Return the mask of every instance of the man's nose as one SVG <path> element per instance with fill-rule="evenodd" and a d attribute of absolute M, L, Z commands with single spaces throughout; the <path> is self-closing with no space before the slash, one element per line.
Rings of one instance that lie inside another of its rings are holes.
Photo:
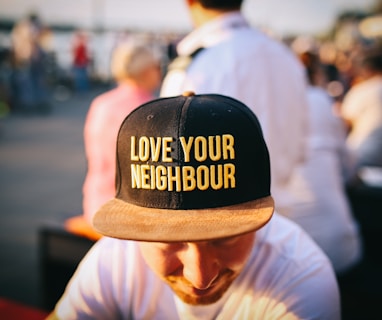
<path fill-rule="evenodd" d="M 219 275 L 220 270 L 218 260 L 217 262 L 216 256 L 211 248 L 204 244 L 189 243 L 183 255 L 183 276 L 191 283 L 193 287 L 202 290 L 208 289 Z"/>

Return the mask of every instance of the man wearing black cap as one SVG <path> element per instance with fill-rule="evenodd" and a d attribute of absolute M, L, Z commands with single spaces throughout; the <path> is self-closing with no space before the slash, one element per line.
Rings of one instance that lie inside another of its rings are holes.
<path fill-rule="evenodd" d="M 116 196 L 100 208 L 93 220 L 94 228 L 106 237 L 99 240 L 82 261 L 51 316 L 51 319 L 274 319 L 340 319 L 338 286 L 330 262 L 313 241 L 296 225 L 275 213 L 273 199 L 270 193 L 270 166 L 268 152 L 257 117 L 241 102 L 226 96 L 209 94 L 199 96 L 189 92 L 181 96 L 154 100 L 139 107 L 126 117 L 119 131 L 117 142 Z"/>

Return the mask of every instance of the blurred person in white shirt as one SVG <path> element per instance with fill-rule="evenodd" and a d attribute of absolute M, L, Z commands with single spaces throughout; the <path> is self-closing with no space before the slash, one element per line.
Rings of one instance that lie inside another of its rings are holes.
<path fill-rule="evenodd" d="M 276 200 L 277 210 L 285 215 L 291 208 L 291 198 L 288 191 L 291 175 L 297 165 L 304 159 L 306 147 L 305 140 L 308 130 L 308 124 L 306 89 L 304 68 L 288 47 L 271 38 L 258 29 L 250 26 L 241 12 L 242 0 L 230 1 L 217 1 L 185 0 L 195 29 L 177 44 L 178 57 L 169 68 L 161 89 L 161 96 L 173 96 L 189 90 L 198 94 L 207 93 L 218 93 L 227 95 L 246 103 L 257 115 L 261 123 L 266 141 L 270 150 L 272 171 L 272 193 Z"/>
<path fill-rule="evenodd" d="M 368 166 L 382 167 L 382 46 L 375 45 L 370 48 L 364 48 L 355 54 L 355 69 L 357 77 L 357 81 L 345 95 L 341 108 L 341 114 L 348 126 L 347 144 L 355 159 L 357 168 Z"/>
<path fill-rule="evenodd" d="M 323 66 L 315 52 L 312 50 L 298 53 L 299 58 L 305 65 L 309 84 L 308 91 L 310 131 L 308 138 L 308 151 L 306 161 L 299 166 L 292 179 L 292 192 L 294 201 L 294 208 L 288 217 L 304 228 L 312 237 L 328 256 L 332 263 L 337 274 L 342 274 L 358 264 L 362 257 L 362 240 L 358 224 L 353 215 L 345 189 L 346 184 L 353 171 L 353 162 L 346 145 L 346 131 L 342 120 L 334 112 L 334 101 L 325 90 L 325 77 Z"/>

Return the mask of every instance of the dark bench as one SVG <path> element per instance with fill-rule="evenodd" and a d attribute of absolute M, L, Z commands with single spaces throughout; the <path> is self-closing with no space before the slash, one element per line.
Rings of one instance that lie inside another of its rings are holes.
<path fill-rule="evenodd" d="M 63 225 L 47 225 L 40 228 L 39 233 L 39 255 L 41 287 L 42 304 L 45 310 L 52 310 L 60 297 L 63 293 L 66 286 L 81 260 L 95 242 L 95 241 L 84 236 L 75 234 L 66 230 Z"/>

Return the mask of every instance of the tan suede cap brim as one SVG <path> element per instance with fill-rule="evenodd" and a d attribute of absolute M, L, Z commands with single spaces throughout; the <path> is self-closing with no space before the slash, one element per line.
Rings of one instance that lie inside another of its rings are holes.
<path fill-rule="evenodd" d="M 253 231 L 258 229 L 265 225 L 271 218 L 274 210 L 274 202 L 272 196 L 268 196 L 259 199 L 235 205 L 223 207 L 204 209 L 174 210 L 142 207 L 115 198 L 105 203 L 95 215 L 93 221 L 94 228 L 103 235 L 115 238 L 142 241 L 169 242 L 199 241 L 215 239 L 238 235 Z"/>

